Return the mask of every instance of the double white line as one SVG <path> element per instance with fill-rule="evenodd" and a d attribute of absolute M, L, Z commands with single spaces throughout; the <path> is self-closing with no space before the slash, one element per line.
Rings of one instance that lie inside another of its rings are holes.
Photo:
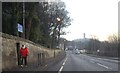
<path fill-rule="evenodd" d="M 67 60 L 67 58 L 66 58 L 61 67 L 62 68 L 60 68 L 58 73 L 62 73 L 60 72 L 62 71 L 65 64 Z"/>

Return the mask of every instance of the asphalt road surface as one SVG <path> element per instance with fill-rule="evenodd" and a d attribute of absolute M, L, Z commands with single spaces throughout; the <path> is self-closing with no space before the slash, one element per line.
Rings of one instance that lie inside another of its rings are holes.
<path fill-rule="evenodd" d="M 104 58 L 94 57 L 82 54 L 76 54 L 71 51 L 67 51 L 66 54 L 67 54 L 65 59 L 64 59 L 58 63 L 55 63 L 57 64 L 47 69 L 47 71 L 58 71 L 58 73 L 62 73 L 60 72 L 64 71 L 62 72 L 67 71 L 118 71 L 118 61 L 116 60 L 106 59 Z"/>

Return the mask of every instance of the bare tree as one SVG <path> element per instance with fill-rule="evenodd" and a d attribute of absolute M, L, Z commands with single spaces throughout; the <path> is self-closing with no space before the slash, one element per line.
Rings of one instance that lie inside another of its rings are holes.
<path fill-rule="evenodd" d="M 116 34 L 112 34 L 114 35 L 110 35 L 108 38 L 109 44 L 110 42 L 109 49 L 109 55 L 112 56 L 118 56 L 118 35 Z"/>

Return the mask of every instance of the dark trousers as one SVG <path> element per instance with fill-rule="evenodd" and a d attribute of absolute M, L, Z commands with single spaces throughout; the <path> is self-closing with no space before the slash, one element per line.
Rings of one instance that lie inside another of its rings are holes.
<path fill-rule="evenodd" d="M 27 56 L 25 57 L 21 57 L 21 65 L 27 65 Z"/>

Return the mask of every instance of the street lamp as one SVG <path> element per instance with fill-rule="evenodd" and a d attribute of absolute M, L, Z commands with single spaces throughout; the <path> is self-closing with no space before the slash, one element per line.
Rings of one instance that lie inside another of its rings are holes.
<path fill-rule="evenodd" d="M 62 20 L 58 17 L 57 16 L 58 26 L 59 26 L 58 29 L 59 33 L 58 31 L 58 46 L 59 46 L 60 34 L 60 23 L 58 23 Z"/>
<path fill-rule="evenodd" d="M 57 16 L 57 21 L 61 21 L 62 20 L 58 17 Z"/>
<path fill-rule="evenodd" d="M 55 31 L 58 25 L 57 24 L 53 30 L 53 42 L 52 42 L 54 46 L 54 43 Z M 59 23 L 60 21 L 62 20 L 58 17 L 56 18 Z M 54 49 L 54 58 L 55 56 L 55 47 L 53 47 Z M 60 25 L 58 29 L 59 29 L 60 32 Z M 59 42 L 59 38 L 58 36 L 58 40 Z"/>
<path fill-rule="evenodd" d="M 99 55 L 100 50 L 98 48 L 97 53 Z"/>

